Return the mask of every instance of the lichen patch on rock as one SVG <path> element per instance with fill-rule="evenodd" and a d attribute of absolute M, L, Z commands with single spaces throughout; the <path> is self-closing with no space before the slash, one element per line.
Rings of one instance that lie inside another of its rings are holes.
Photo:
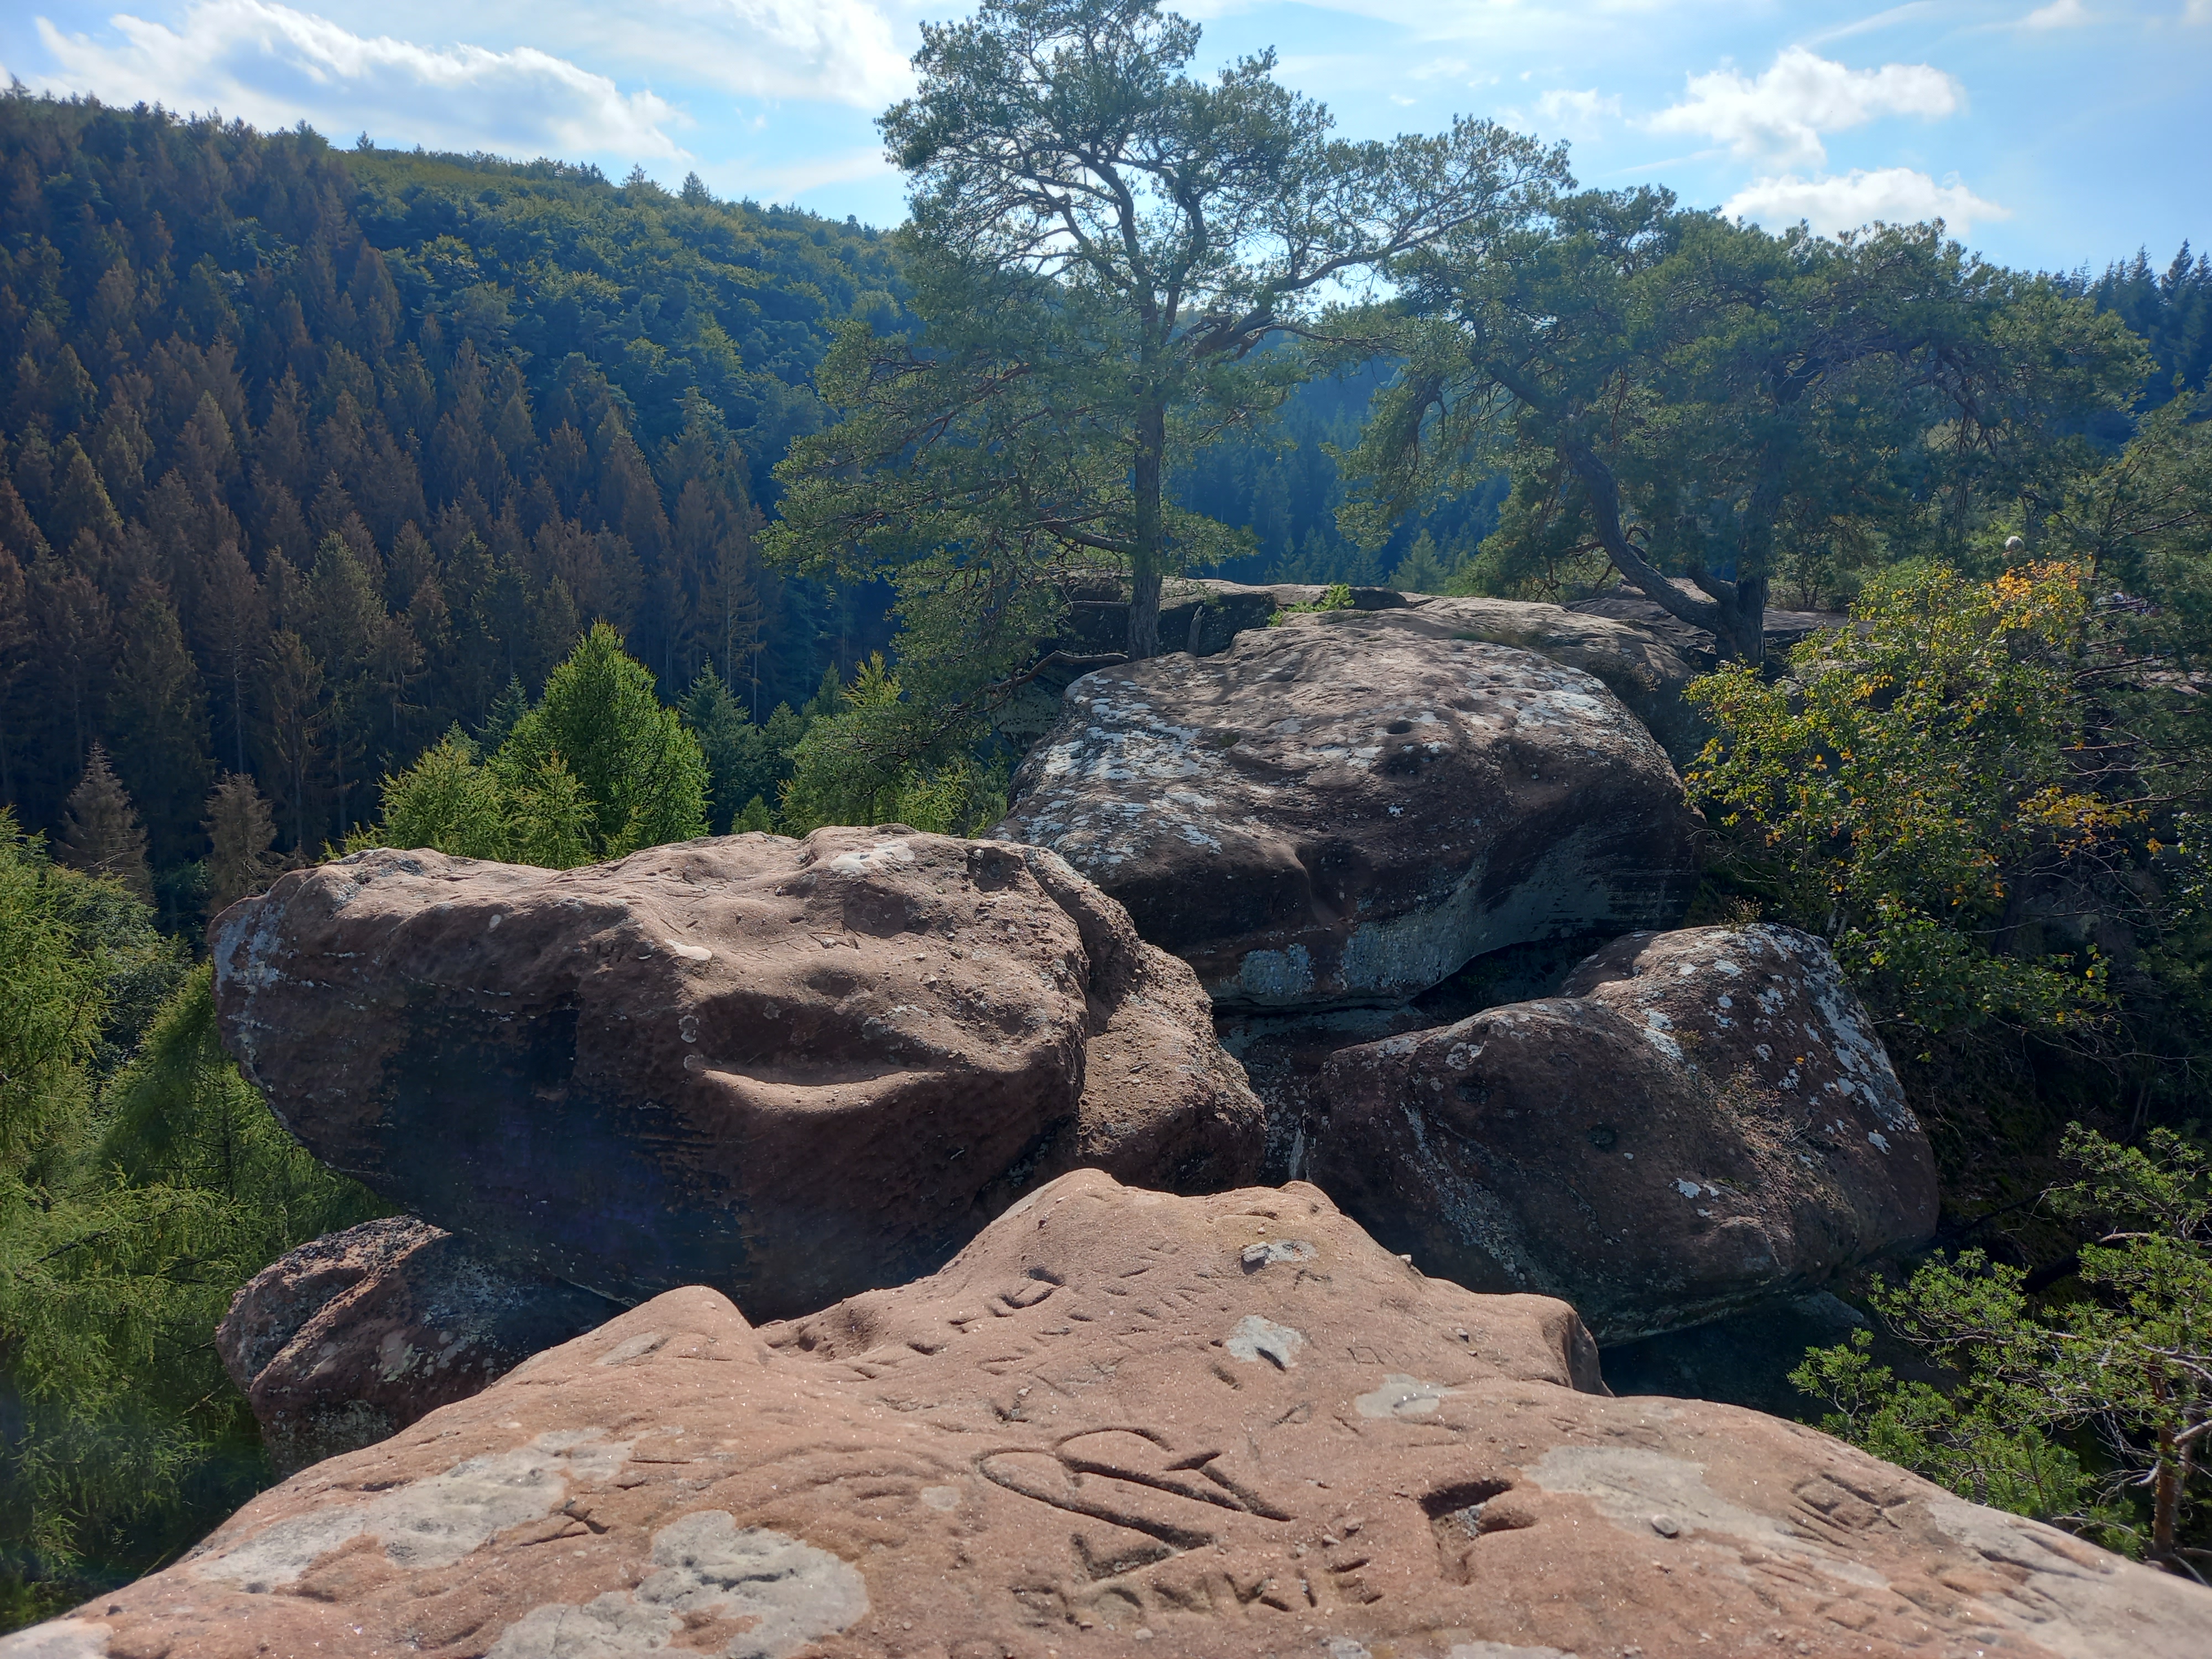
<path fill-rule="evenodd" d="M 1052 848 L 1128 907 L 1144 936 L 1190 961 L 1217 1004 L 1243 1008 L 1308 1008 L 1400 1000 L 1434 985 L 1482 951 L 1591 930 L 1667 925 L 1689 896 L 1698 820 L 1665 754 L 1635 716 L 1595 677 L 1524 650 L 1474 640 L 1392 613 L 1328 612 L 1241 636 L 1219 656 L 1170 655 L 1090 674 L 1069 686 L 1063 718 L 1023 763 L 1002 835 Z"/>

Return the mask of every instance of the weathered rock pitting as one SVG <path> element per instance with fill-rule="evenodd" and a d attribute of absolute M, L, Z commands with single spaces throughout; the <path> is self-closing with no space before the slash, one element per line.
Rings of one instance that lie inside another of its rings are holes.
<path fill-rule="evenodd" d="M 1778 1654 L 1905 1659 L 2197 1659 L 2212 1642 L 2212 1595 L 2023 1519 L 1978 1508 L 1809 1429 L 1724 1406 L 1603 1395 L 1572 1311 L 1542 1297 L 1481 1297 L 1394 1260 L 1307 1186 L 1183 1200 L 1130 1190 L 1086 1170 L 1024 1199 L 935 1276 L 760 1331 L 709 1290 L 672 1291 L 375 1447 L 321 1464 L 257 1498 L 181 1563 L 0 1646 L 4 1659 L 264 1659 L 270 1655 L 417 1653 L 452 1659 L 605 1659 L 659 1651 L 846 1659 L 1297 1655 L 1410 1659 Z"/>
<path fill-rule="evenodd" d="M 1042 850 L 887 829 L 823 830 L 802 842 L 760 834 L 653 848 L 605 866 L 556 872 L 382 849 L 289 875 L 220 918 L 214 934 L 217 1000 L 225 1040 L 286 1126 L 320 1159 L 510 1266 L 630 1302 L 686 1282 L 714 1284 L 761 1316 L 801 1311 L 934 1268 L 1020 1192 L 1079 1162 L 1171 1190 L 1233 1186 L 1257 1169 L 1261 1109 L 1212 1035 L 1207 1005 L 1186 966 L 1139 940 L 1121 909 Z"/>
<path fill-rule="evenodd" d="M 1004 835 L 1054 848 L 1127 907 L 1145 938 L 1186 958 L 1218 1005 L 1291 1009 L 1401 1001 L 1445 979 L 1476 954 L 1534 939 L 1672 922 L 1691 891 L 1698 823 L 1664 753 L 1629 710 L 1596 678 L 1527 652 L 1456 636 L 1446 624 L 1414 625 L 1406 611 L 1298 616 L 1284 627 L 1243 634 L 1218 656 L 1172 655 L 1090 674 L 1070 686 L 1063 720 L 1022 764 Z"/>
<path fill-rule="evenodd" d="M 1326 1061 L 1310 1094 L 1304 1170 L 1389 1247 L 1474 1289 L 1538 1291 L 1570 1299 L 1603 1343 L 1686 1328 L 1766 1299 L 1820 1288 L 1838 1269 L 1932 1237 L 1937 1199 L 1932 1153 L 1867 1016 L 1822 942 L 1793 930 L 1765 925 L 1629 936 L 1592 957 L 1570 976 L 1559 997 L 1493 1007 L 1450 1025 L 1342 1048 Z"/>
<path fill-rule="evenodd" d="M 276 1470 L 285 1475 L 328 1457 L 379 1442 L 441 1406 L 474 1395 L 532 1356 L 591 1329 L 623 1311 L 623 1305 L 569 1285 L 514 1275 L 486 1261 L 461 1239 L 411 1217 L 374 1220 L 310 1243 L 287 1254 L 240 1289 L 214 1339 L 226 1370 L 250 1402 Z"/>

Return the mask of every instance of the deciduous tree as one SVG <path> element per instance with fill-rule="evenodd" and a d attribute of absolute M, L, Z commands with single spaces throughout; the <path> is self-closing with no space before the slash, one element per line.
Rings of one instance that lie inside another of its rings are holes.
<path fill-rule="evenodd" d="M 1360 526 L 1369 536 L 1431 491 L 1511 469 L 1515 490 L 1484 557 L 1505 580 L 1579 554 L 1613 568 L 1673 616 L 1711 632 L 1728 654 L 1758 661 L 1771 588 L 1785 561 L 1848 566 L 1921 550 L 1957 557 L 1966 532 L 2038 490 L 2053 505 L 2076 470 L 2094 461 L 2082 424 L 2134 398 L 2148 362 L 2125 329 L 2046 279 L 2008 272 L 1972 258 L 1936 225 L 1885 227 L 1838 239 L 1767 232 L 1676 208 L 1668 192 L 1650 189 L 1563 198 L 1542 220 L 1471 251 L 1445 243 L 1395 259 L 1407 368 L 1380 399 L 1356 458 L 1371 484 Z"/>

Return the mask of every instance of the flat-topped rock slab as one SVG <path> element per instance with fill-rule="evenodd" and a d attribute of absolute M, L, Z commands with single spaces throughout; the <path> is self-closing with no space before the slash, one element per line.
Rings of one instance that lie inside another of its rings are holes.
<path fill-rule="evenodd" d="M 1728 1406 L 1603 1395 L 1572 1310 L 1542 1297 L 1484 1297 L 1422 1275 L 1382 1250 L 1308 1186 L 1171 1198 L 1079 1171 L 1021 1200 L 936 1275 L 761 1330 L 709 1290 L 672 1291 L 377 1446 L 320 1464 L 256 1499 L 182 1562 L 0 1646 L 8 1659 L 265 1659 L 266 1655 L 426 1655 L 447 1659 L 611 1659 L 657 1652 L 833 1659 L 1080 1659 L 1084 1656 L 1445 1659 L 1785 1655 L 1936 1659 L 2198 1659 L 2212 1644 L 2212 1593 L 2097 1551 L 2049 1528 L 1972 1505 L 1814 1431 Z"/>

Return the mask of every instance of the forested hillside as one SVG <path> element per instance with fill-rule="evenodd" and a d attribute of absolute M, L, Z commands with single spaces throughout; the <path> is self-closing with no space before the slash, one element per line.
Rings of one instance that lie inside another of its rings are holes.
<path fill-rule="evenodd" d="M 753 555 L 777 459 L 826 417 L 811 379 L 841 319 L 903 319 L 891 238 L 797 212 L 715 202 L 693 180 L 679 196 L 562 164 L 333 149 L 319 138 L 16 94 L 0 100 L 7 190 L 0 211 L 0 359 L 11 364 L 0 452 L 0 793 L 30 829 L 57 832 L 96 743 L 144 825 L 163 911 L 176 926 L 203 904 L 212 786 L 226 773 L 248 777 L 268 803 L 280 848 L 309 854 L 376 814 L 376 780 L 406 765 L 453 723 L 496 737 L 511 682 L 530 695 L 591 620 L 610 620 L 673 702 L 709 665 L 757 724 L 814 694 L 827 667 L 844 677 L 886 637 L 880 591 L 775 573 Z M 1170 485 L 1182 507 L 1249 533 L 1250 551 L 1219 568 L 1243 580 L 1348 580 L 1438 589 L 1464 577 L 1506 494 L 1503 474 L 1402 520 L 1379 547 L 1346 535 L 1339 453 L 1357 444 L 1381 368 L 1305 384 L 1275 416 L 1192 455 Z M 2146 338 L 2160 365 L 2146 401 L 2203 380 L 2212 350 L 2212 265 L 2184 250 L 2163 273 L 2139 257 L 2072 284 Z"/>
<path fill-rule="evenodd" d="M 672 699 L 710 662 L 760 720 L 874 642 L 841 601 L 811 581 L 777 580 L 751 556 L 766 472 L 793 437 L 823 419 L 809 374 L 839 319 L 896 313 L 888 240 L 858 226 L 625 183 L 562 164 L 332 149 L 319 138 L 16 94 L 0 99 L 0 360 L 9 363 L 0 489 L 0 793 L 30 829 L 54 830 L 97 742 L 143 820 L 169 915 L 191 914 L 210 789 L 222 773 L 249 775 L 270 802 L 282 846 L 311 854 L 376 810 L 375 783 L 456 722 L 478 728 L 513 680 L 532 692 L 592 618 L 611 621 Z"/>

